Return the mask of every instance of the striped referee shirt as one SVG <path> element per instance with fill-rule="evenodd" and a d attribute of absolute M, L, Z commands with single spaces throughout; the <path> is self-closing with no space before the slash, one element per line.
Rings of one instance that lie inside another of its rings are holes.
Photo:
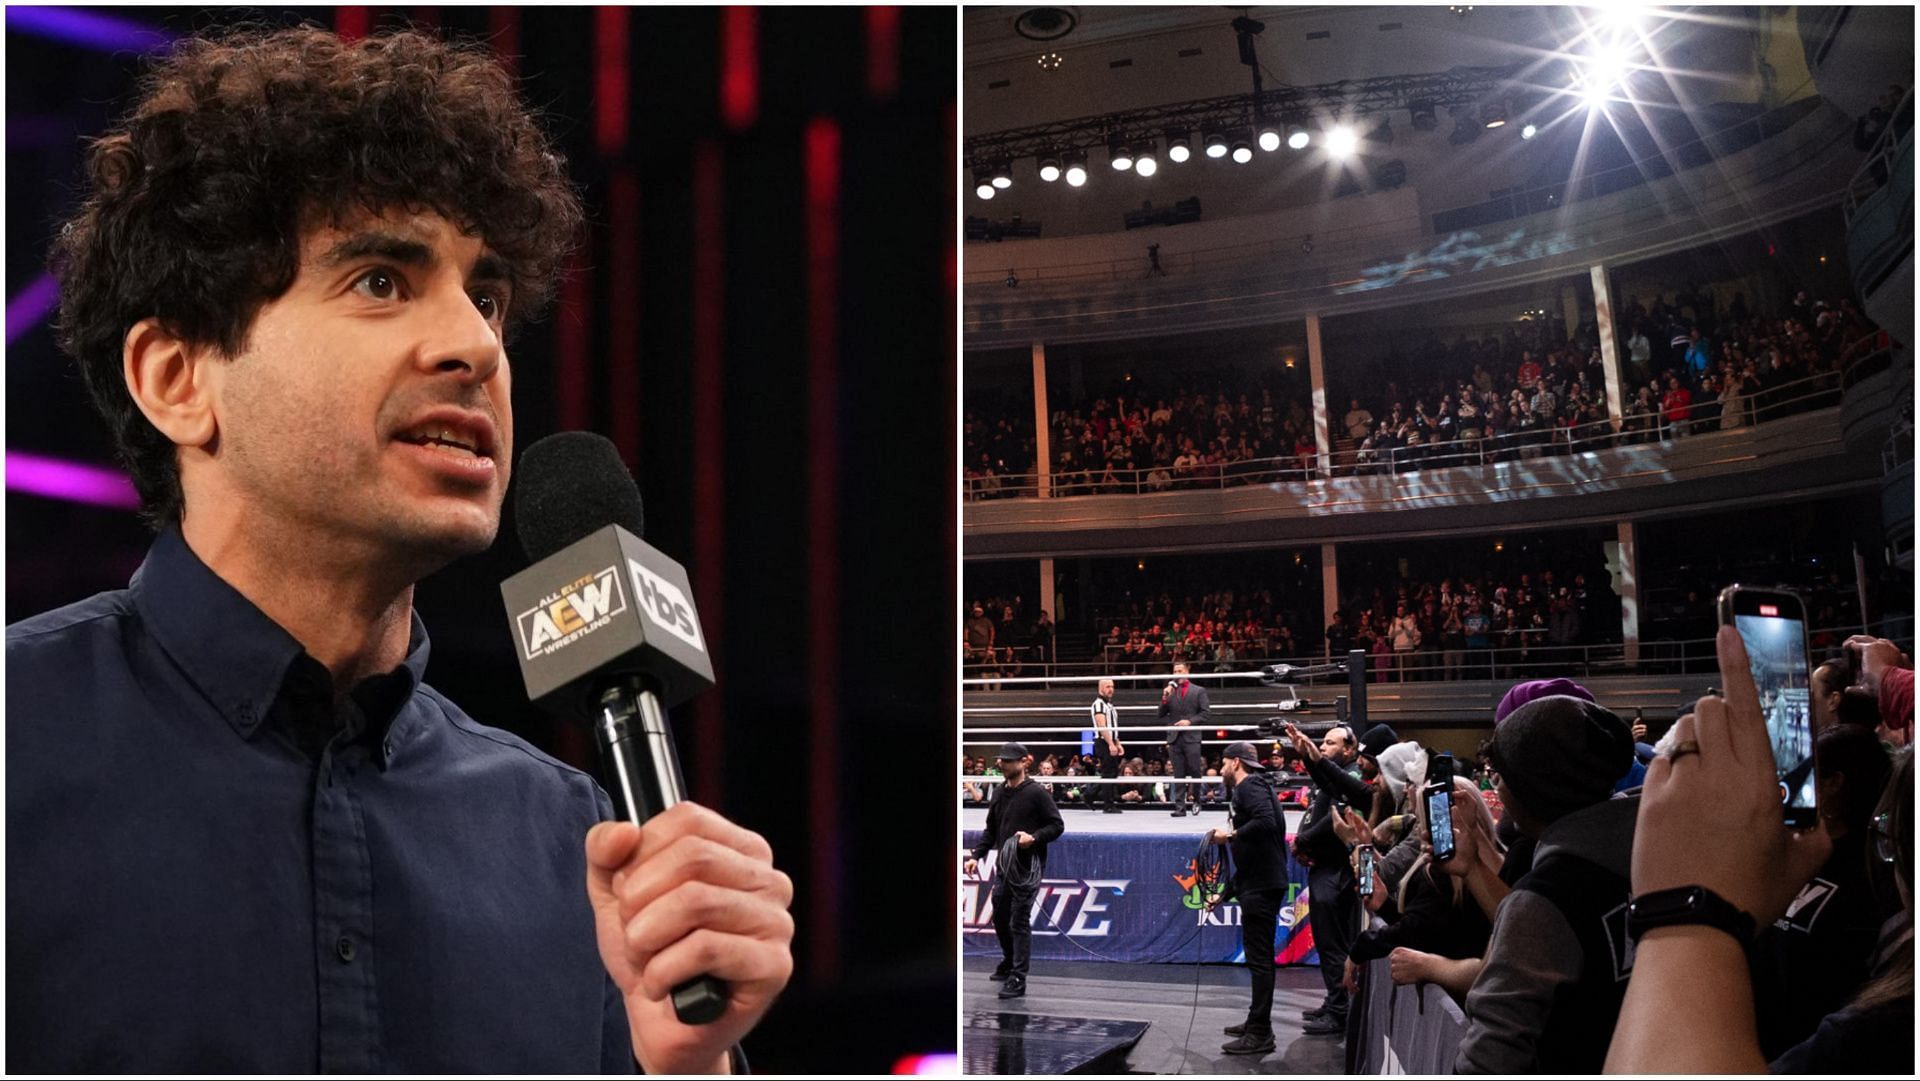
<path fill-rule="evenodd" d="M 1090 719 L 1095 731 L 1095 739 L 1117 739 L 1117 710 L 1110 701 L 1097 695 L 1090 708 Z"/>

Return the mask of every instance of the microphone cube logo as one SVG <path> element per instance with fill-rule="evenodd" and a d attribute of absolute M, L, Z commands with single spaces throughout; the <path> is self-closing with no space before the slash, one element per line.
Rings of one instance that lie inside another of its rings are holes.
<path fill-rule="evenodd" d="M 516 621 L 525 658 L 530 660 L 551 654 L 608 624 L 614 616 L 628 610 L 616 567 L 611 566 L 599 572 L 585 576 L 555 593 L 543 597 L 539 605 L 520 614 Z"/>
<path fill-rule="evenodd" d="M 653 573 L 637 561 L 629 559 L 640 608 L 651 622 L 702 653 L 706 652 L 700 630 L 693 616 L 693 604 L 675 584 Z"/>

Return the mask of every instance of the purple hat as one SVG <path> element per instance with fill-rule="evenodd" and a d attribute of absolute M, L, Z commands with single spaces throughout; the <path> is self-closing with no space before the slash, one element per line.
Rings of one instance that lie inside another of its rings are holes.
<path fill-rule="evenodd" d="M 1527 681 L 1515 685 L 1505 694 L 1496 708 L 1495 719 L 1496 724 L 1504 720 L 1519 707 L 1540 698 L 1559 695 L 1570 696 L 1592 702 L 1596 701 L 1590 691 L 1573 681 L 1563 678 Z"/>

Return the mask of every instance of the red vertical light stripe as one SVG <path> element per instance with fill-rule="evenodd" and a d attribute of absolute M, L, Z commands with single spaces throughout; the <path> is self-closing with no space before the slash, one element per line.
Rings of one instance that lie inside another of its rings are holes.
<path fill-rule="evenodd" d="M 957 349 L 959 313 L 959 251 L 956 227 L 964 216 L 956 213 L 947 226 L 945 276 L 947 321 L 945 325 L 946 363 L 942 383 L 946 418 L 953 427 L 948 439 L 944 474 L 955 487 L 942 516 L 942 535 L 947 555 L 946 566 L 954 568 L 950 592 L 945 599 L 950 611 L 958 612 L 961 595 L 961 563 L 958 545 L 962 466 L 960 445 L 961 407 L 958 391 L 960 373 Z M 951 101 L 945 108 L 946 189 L 945 206 L 954 207 L 959 202 L 957 110 Z M 949 768 L 959 769 L 962 759 L 959 734 L 962 720 L 956 700 L 952 705 L 956 737 Z M 957 696 L 963 674 L 960 651 L 952 651 L 950 686 Z M 958 801 L 947 802 L 947 836 L 960 836 Z M 960 921 L 947 920 L 950 948 L 956 947 Z M 950 885 L 957 891 L 959 868 L 949 861 Z M 1041 597 L 1042 608 L 1052 603 L 1052 598 Z"/>
<path fill-rule="evenodd" d="M 629 468 L 636 471 L 640 463 L 641 389 L 640 323 L 642 295 L 640 276 L 639 186 L 631 170 L 619 170 L 612 176 L 610 188 L 611 242 L 609 316 L 609 393 L 611 401 L 611 437 Z"/>
<path fill-rule="evenodd" d="M 371 8 L 364 6 L 344 6 L 336 8 L 335 16 L 336 32 L 341 39 L 351 41 L 366 37 L 370 31 L 371 21 Z"/>
<path fill-rule="evenodd" d="M 590 426 L 591 395 L 590 374 L 592 289 L 590 255 L 583 248 L 571 255 L 563 283 L 555 326 L 555 365 L 557 424 L 558 430 L 580 430 Z"/>
<path fill-rule="evenodd" d="M 900 68 L 899 44 L 900 30 L 900 8 L 893 6 L 876 6 L 865 9 L 867 53 L 867 87 L 869 96 L 878 101 L 890 100 L 898 91 Z"/>
<path fill-rule="evenodd" d="M 556 419 L 558 430 L 579 430 L 590 426 L 590 377 L 592 289 L 590 254 L 585 250 L 576 250 L 569 258 L 561 284 L 554 324 Z M 577 768 L 592 769 L 592 753 L 583 727 L 570 724 L 557 724 L 554 728 L 554 756 Z"/>
<path fill-rule="evenodd" d="M 842 768 L 838 724 L 840 709 L 840 552 L 839 547 L 838 342 L 840 131 L 835 121 L 817 117 L 807 127 L 804 140 L 808 373 L 808 552 L 810 593 L 808 604 L 810 735 L 810 835 L 818 840 L 812 850 L 810 936 L 814 948 L 809 974 L 817 986 L 831 985 L 838 979 L 841 864 L 839 797 Z"/>
<path fill-rule="evenodd" d="M 693 532 L 692 583 L 699 615 L 719 686 L 726 687 L 724 674 L 725 478 L 725 184 L 723 151 L 718 143 L 706 139 L 695 147 L 692 182 L 693 284 L 693 337 L 691 385 Z M 721 693 L 709 693 L 695 698 L 696 748 L 693 797 L 711 808 L 721 806 L 724 795 L 725 712 Z"/>
<path fill-rule="evenodd" d="M 722 118 L 729 129 L 738 131 L 752 126 L 757 119 L 758 97 L 757 12 L 756 8 L 735 6 L 721 9 L 721 43 L 722 65 L 720 92 Z"/>
<path fill-rule="evenodd" d="M 498 6 L 489 8 L 488 25 L 488 41 L 496 60 L 509 75 L 518 76 L 520 55 L 520 13 L 518 7 Z"/>
<path fill-rule="evenodd" d="M 625 147 L 628 124 L 629 92 L 628 56 L 629 18 L 627 8 L 602 6 L 595 9 L 595 83 L 594 112 L 596 145 L 603 154 L 617 154 Z"/>

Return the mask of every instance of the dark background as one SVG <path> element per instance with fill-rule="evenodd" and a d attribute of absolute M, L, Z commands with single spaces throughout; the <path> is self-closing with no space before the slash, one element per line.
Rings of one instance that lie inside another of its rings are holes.
<path fill-rule="evenodd" d="M 953 800 L 947 787 L 914 782 L 952 774 L 955 525 L 954 162 L 955 12 L 951 9 L 304 8 L 233 11 L 157 7 L 90 11 L 178 36 L 247 19 L 279 26 L 309 21 L 350 35 L 405 23 L 487 41 L 506 58 L 566 154 L 589 207 L 589 235 L 556 311 L 511 342 L 520 446 L 558 429 L 587 428 L 613 437 L 634 470 L 647 504 L 647 540 L 689 567 L 721 683 L 674 718 L 693 796 L 767 836 L 796 885 L 796 976 L 747 1047 L 759 1072 L 886 1072 L 904 1055 L 953 1050 Z M 6 291 L 13 299 L 44 274 L 48 238 L 78 197 L 82 146 L 129 107 L 142 49 L 68 43 L 30 32 L 9 12 Z M 434 640 L 428 679 L 478 718 L 584 767 L 593 764 L 590 741 L 535 714 L 525 702 L 497 582 L 526 565 L 510 512 L 494 548 L 421 582 L 415 600 Z M 151 538 L 135 514 L 8 491 L 6 619 L 10 622 L 127 582 Z M 110 466 L 109 440 L 44 321 L 8 343 L 8 450 Z"/>

